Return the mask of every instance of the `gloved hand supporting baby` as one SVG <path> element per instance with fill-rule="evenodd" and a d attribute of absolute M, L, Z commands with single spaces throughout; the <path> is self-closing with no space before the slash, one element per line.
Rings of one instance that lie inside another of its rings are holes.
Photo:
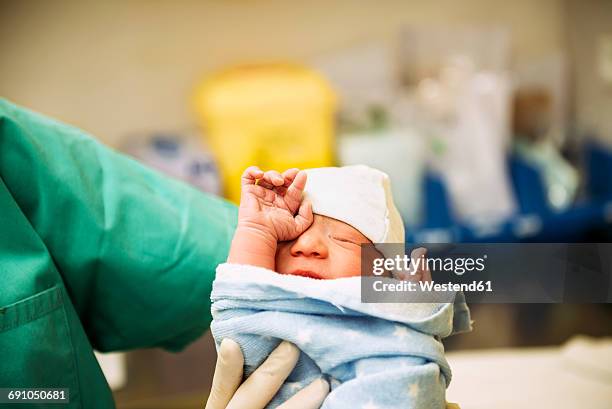
<path fill-rule="evenodd" d="M 242 384 L 244 359 L 239 345 L 233 340 L 227 338 L 222 341 L 219 350 L 212 387 L 205 409 L 263 409 L 273 397 L 291 372 L 298 360 L 300 352 L 298 348 L 286 341 L 282 342 L 269 356 L 264 363 Z M 329 385 L 324 379 L 318 379 L 300 391 L 281 405 L 279 409 L 312 409 L 319 408 L 329 391 Z"/>

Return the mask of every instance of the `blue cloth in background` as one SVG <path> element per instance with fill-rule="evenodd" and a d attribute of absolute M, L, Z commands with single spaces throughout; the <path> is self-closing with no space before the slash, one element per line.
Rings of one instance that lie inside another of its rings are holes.
<path fill-rule="evenodd" d="M 462 293 L 458 293 L 454 303 L 372 304 L 361 303 L 359 276 L 333 280 L 316 280 L 304 277 L 281 275 L 272 271 L 256 267 L 223 263 L 218 267 L 211 297 L 213 320 L 211 329 L 217 345 L 227 336 L 240 344 L 245 358 L 245 375 L 250 375 L 283 339 L 296 344 L 302 352 L 297 365 L 268 407 L 273 409 L 314 380 L 323 377 L 329 381 L 332 389 L 321 408 L 375 409 L 380 408 L 445 408 L 445 391 L 451 379 L 451 370 L 445 358 L 441 338 L 471 329 L 469 312 Z"/>

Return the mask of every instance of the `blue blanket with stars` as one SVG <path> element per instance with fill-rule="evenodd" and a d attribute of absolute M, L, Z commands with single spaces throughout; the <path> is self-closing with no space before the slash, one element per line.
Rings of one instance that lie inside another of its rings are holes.
<path fill-rule="evenodd" d="M 296 344 L 302 352 L 297 365 L 268 407 L 273 409 L 314 380 L 324 376 L 329 382 L 332 390 L 321 407 L 330 409 L 445 408 L 445 391 L 451 379 L 451 370 L 445 358 L 441 338 L 471 329 L 469 312 L 462 293 L 457 293 L 454 303 L 362 303 L 360 299 L 360 276 L 331 280 L 317 280 L 305 277 L 281 275 L 272 271 L 256 267 L 232 264 L 223 264 L 218 267 L 211 297 L 213 321 L 211 329 L 217 345 L 227 336 L 240 344 L 245 358 L 245 376 L 250 375 L 283 339 Z"/>

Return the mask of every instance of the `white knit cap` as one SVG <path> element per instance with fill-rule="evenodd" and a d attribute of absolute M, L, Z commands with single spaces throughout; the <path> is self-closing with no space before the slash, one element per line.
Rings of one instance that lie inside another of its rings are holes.
<path fill-rule="evenodd" d="M 307 169 L 307 180 L 305 190 L 305 198 L 312 202 L 313 213 L 333 218 L 346 223 L 355 228 L 374 243 L 404 243 L 405 239 L 403 221 L 393 201 L 389 177 L 384 172 L 362 165 L 354 166 L 330 167 Z"/>

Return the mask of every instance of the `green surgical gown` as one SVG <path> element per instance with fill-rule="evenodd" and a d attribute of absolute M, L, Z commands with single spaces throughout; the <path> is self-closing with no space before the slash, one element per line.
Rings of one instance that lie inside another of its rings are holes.
<path fill-rule="evenodd" d="M 200 192 L 184 184 L 165 177 L 105 147 L 83 132 L 0 99 L 0 388 L 69 388 L 69 405 L 52 405 L 64 408 L 114 408 L 111 392 L 92 351 L 112 351 L 154 347 L 177 351 L 201 335 L 210 324 L 210 293 L 216 265 L 225 261 L 237 219 L 236 207 L 223 200 Z M 14 407 L 49 407 L 42 403 L 38 405 L 19 404 Z"/>

